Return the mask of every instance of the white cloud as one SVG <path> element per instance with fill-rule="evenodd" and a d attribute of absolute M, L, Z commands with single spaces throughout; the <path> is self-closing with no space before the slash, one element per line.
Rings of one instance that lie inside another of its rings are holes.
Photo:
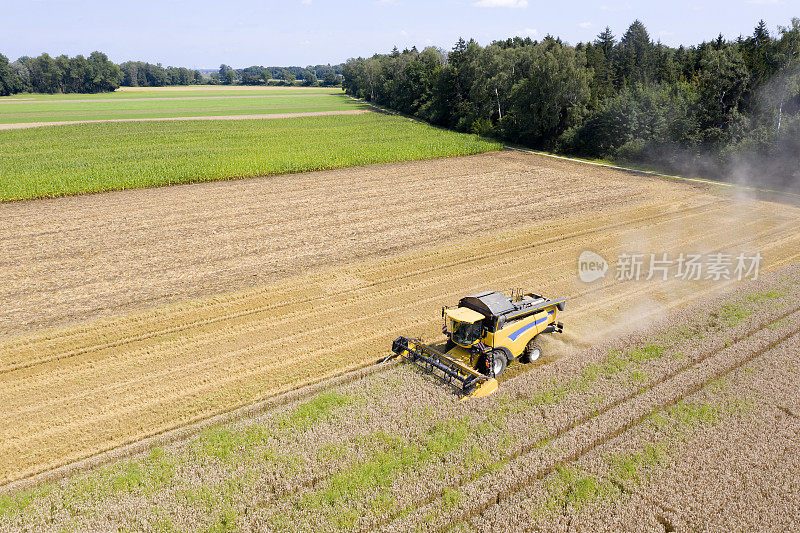
<path fill-rule="evenodd" d="M 377 5 L 390 6 L 388 5 L 395 6 L 400 5 L 398 1 L 396 0 L 376 0 L 372 2 L 374 3 L 372 4 Z"/>
<path fill-rule="evenodd" d="M 401 36 L 407 36 L 408 34 L 409 33 L 405 30 L 401 30 L 400 33 Z"/>
<path fill-rule="evenodd" d="M 306 5 L 310 5 L 312 4 L 312 0 L 301 0 L 301 4 Z"/>
<path fill-rule="evenodd" d="M 582 22 L 578 24 L 578 26 L 584 29 L 587 29 L 591 27 L 593 23 L 589 22 Z"/>
<path fill-rule="evenodd" d="M 529 5 L 527 0 L 480 0 L 471 4 L 476 7 L 491 8 L 503 7 L 504 8 L 525 8 Z"/>
<path fill-rule="evenodd" d="M 539 33 L 537 29 L 531 28 L 525 28 L 525 29 L 518 31 L 517 34 L 519 36 L 529 37 L 534 38 L 538 37 Z"/>
<path fill-rule="evenodd" d="M 779 0 L 748 0 L 748 3 L 758 5 L 775 5 L 781 3 Z"/>

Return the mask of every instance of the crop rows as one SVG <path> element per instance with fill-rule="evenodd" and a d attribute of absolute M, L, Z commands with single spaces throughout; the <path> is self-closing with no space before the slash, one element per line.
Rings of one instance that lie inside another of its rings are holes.
<path fill-rule="evenodd" d="M 365 107 L 341 95 L 312 94 L 308 95 L 251 95 L 206 97 L 122 99 L 88 100 L 52 102 L 47 101 L 0 103 L 0 124 L 16 124 L 27 123 L 162 118 L 301 113 L 364 109 Z"/>
<path fill-rule="evenodd" d="M 505 502 L 518 502 L 517 491 L 561 471 L 559 466 L 575 459 L 738 366 L 795 334 L 800 327 L 798 269 L 794 266 L 730 294 L 702 304 L 640 332 L 589 349 L 504 382 L 496 396 L 482 402 L 460 402 L 430 377 L 404 366 L 323 392 L 307 401 L 278 408 L 257 418 L 211 429 L 183 443 L 153 450 L 146 455 L 0 500 L 8 524 L 58 529 L 63 524 L 97 529 L 174 527 L 189 528 L 236 525 L 246 528 L 311 530 L 436 527 L 478 517 Z"/>
<path fill-rule="evenodd" d="M 635 428 L 602 444 L 573 463 L 563 465 L 470 521 L 467 529 L 481 531 L 515 530 L 522 522 L 530 527 L 558 531 L 577 523 L 589 528 L 602 527 L 627 530 L 648 528 L 655 530 L 730 530 L 742 528 L 785 532 L 793 528 L 800 510 L 797 479 L 800 424 L 797 409 L 799 367 L 796 358 L 800 337 L 796 334 L 770 349 L 755 352 L 753 360 L 666 409 L 653 413 Z"/>
<path fill-rule="evenodd" d="M 178 331 L 175 335 L 143 336 L 125 344 L 113 341 L 92 351 L 62 351 L 37 363 L 49 345 L 64 350 L 58 336 L 41 338 L 34 344 L 12 341 L 20 354 L 27 352 L 36 358 L 29 367 L 21 357 L 6 374 L 2 398 L 12 406 L 16 398 L 27 398 L 26 404 L 7 410 L 7 422 L 18 425 L 23 441 L 5 453 L 15 457 L 18 470 L 22 459 L 32 465 L 48 461 L 81 458 L 75 454 L 108 446 L 105 436 L 112 436 L 117 446 L 155 430 L 185 424 L 226 407 L 233 407 L 257 400 L 260 390 L 277 392 L 377 359 L 396 333 L 435 330 L 437 319 L 433 309 L 451 293 L 453 284 L 479 291 L 487 272 L 503 269 L 509 274 L 495 278 L 513 287 L 525 274 L 524 260 L 531 252 L 517 244 L 527 241 L 524 235 L 517 240 L 508 238 L 506 245 L 513 250 L 505 258 L 493 245 L 494 255 L 483 257 L 478 252 L 468 264 L 455 260 L 452 267 L 429 269 L 425 264 L 447 264 L 441 256 L 422 255 L 422 263 L 380 263 L 366 279 L 394 279 L 392 272 L 420 272 L 408 278 L 400 277 L 391 282 L 326 298 L 323 302 L 310 300 L 290 308 L 271 309 L 251 314 L 234 312 L 224 324 L 200 321 L 189 331 Z M 582 244 L 567 241 L 568 249 L 558 248 L 537 255 L 565 278 L 576 251 L 566 251 Z M 594 315 L 598 288 L 571 302 L 576 324 Z M 340 320 L 321 312 L 324 308 L 338 316 L 350 316 L 350 329 L 364 332 L 334 340 Z M 565 280 L 556 275 L 541 288 L 555 291 Z M 131 426 L 118 428 L 108 425 L 109 420 L 130 420 Z M 639 284 L 624 291 L 629 294 L 656 289 Z M 475 247 L 449 250 L 455 259 Z M 613 312 L 617 305 L 614 298 L 605 298 L 606 309 Z M 76 413 L 65 422 L 53 422 L 72 409 Z M 384 331 L 368 332 L 376 322 L 383 324 Z M 131 334 L 137 332 L 136 322 L 126 324 Z M 260 299 L 276 293 L 259 291 Z M 213 391 L 213 403 L 209 405 L 206 395 Z M 305 326 L 299 332 L 295 326 L 299 321 Z M 155 315 L 155 322 L 169 324 Z M 692 297 L 701 293 L 693 286 Z M 214 317 L 221 309 L 212 306 Z M 660 290 L 677 294 L 664 286 Z M 97 375 L 100 364 L 105 370 Z M 190 312 L 204 311 L 188 307 Z M 139 331 L 148 331 L 148 323 Z"/>
<path fill-rule="evenodd" d="M 237 96 L 329 94 L 341 94 L 341 90 L 334 88 L 291 87 L 223 86 L 197 86 L 193 87 L 145 88 L 121 88 L 111 93 L 85 94 L 78 93 L 56 94 L 35 94 L 15 95 L 8 97 L 0 97 L 0 106 L 6 103 L 29 102 L 44 102 L 78 100 L 84 100 L 99 101 L 138 98 L 151 98 L 214 97 Z"/>
<path fill-rule="evenodd" d="M 217 325 L 201 324 L 190 338 L 157 338 L 154 345 L 113 346 L 98 353 L 90 352 L 71 357 L 70 365 L 59 365 L 57 372 L 47 371 L 50 364 L 38 365 L 42 369 L 22 368 L 10 374 L 5 397 L 12 405 L 15 398 L 27 398 L 31 403 L 8 411 L 19 413 L 19 418 L 7 420 L 23 430 L 28 442 L 23 456 L 13 447 L 10 455 L 39 463 L 39 457 L 76 457 L 54 449 L 50 443 L 69 446 L 74 450 L 86 449 L 88 436 L 96 443 L 106 435 L 127 436 L 109 425 L 108 421 L 128 418 L 137 425 L 129 426 L 127 434 L 141 438 L 146 420 L 158 429 L 164 418 L 186 424 L 202 404 L 204 391 L 215 391 L 216 406 L 235 406 L 255 399 L 258 388 L 279 392 L 303 380 L 311 381 L 378 357 L 394 334 L 425 325 L 425 329 L 435 329 L 435 313 L 419 314 L 423 319 L 401 318 L 419 306 L 435 307 L 451 289 L 442 286 L 442 278 L 465 287 L 495 268 L 510 269 L 529 253 L 524 247 L 504 258 L 496 253 L 491 257 L 474 256 L 475 264 L 465 271 L 463 262 L 456 261 L 451 272 L 414 268 L 408 270 L 429 273 L 408 279 L 399 287 L 392 283 L 364 294 L 357 292 L 327 300 L 325 307 L 342 316 L 359 317 L 350 327 L 369 329 L 375 322 L 394 328 L 394 332 L 360 335 L 329 347 L 338 320 L 319 316 L 319 302 L 309 302 L 289 314 L 284 308 L 274 317 L 260 315 L 236 317 L 221 328 Z M 568 272 L 567 264 L 577 253 L 555 249 L 546 253 L 553 255 L 551 269 Z M 73 408 L 77 410 L 67 423 L 54 424 L 52 420 Z M 275 331 L 284 324 L 290 329 L 299 320 L 305 325 L 304 332 Z M 266 360 L 262 354 L 279 349 L 286 350 L 289 354 Z M 377 279 L 393 278 L 382 265 L 373 273 Z M 524 236 L 517 241 L 509 238 L 507 245 L 513 249 L 526 240 Z M 579 323 L 581 301 L 575 301 L 573 315 Z M 516 284 L 521 274 L 512 271 L 506 281 Z M 593 298 L 587 292 L 588 316 L 593 314 Z M 58 380 L 59 396 L 51 395 L 53 379 Z M 625 291 L 634 295 L 648 286 L 640 285 Z M 426 261 L 441 262 L 442 256 L 427 256 Z M 617 306 L 613 299 L 607 299 L 608 310 Z M 354 359 L 350 353 L 364 353 L 363 359 Z M 106 371 L 97 376 L 98 364 L 103 364 Z M 171 364 L 163 365 L 164 354 L 169 354 Z M 46 340 L 30 353 L 38 355 Z M 416 293 L 417 300 L 410 300 L 402 295 Z M 460 257 L 462 250 L 450 250 L 454 257 Z M 152 366 L 146 374 L 140 370 L 151 362 Z M 174 376 L 174 367 L 179 367 L 182 377 Z M 393 298 L 400 306 L 385 306 Z M 129 397 L 124 403 L 116 401 L 121 397 Z M 551 284 L 562 284 L 557 276 Z M 208 382 L 198 387 L 198 380 Z M 697 287 L 691 293 L 697 297 Z"/>
<path fill-rule="evenodd" d="M 12 371 L 83 354 L 89 351 L 114 347 L 210 324 L 238 319 L 253 314 L 273 311 L 284 314 L 283 308 L 300 304 L 312 304 L 311 311 L 316 309 L 315 303 L 331 297 L 346 296 L 358 291 L 392 284 L 446 269 L 457 268 L 486 259 L 496 260 L 504 256 L 562 242 L 572 238 L 592 235 L 619 228 L 629 224 L 659 222 L 664 216 L 659 214 L 645 216 L 623 222 L 614 222 L 576 231 L 561 231 L 557 236 L 491 251 L 473 254 L 466 259 L 455 253 L 447 260 L 438 255 L 436 264 L 420 266 L 414 269 L 386 274 L 386 264 L 382 263 L 373 266 L 374 272 L 367 272 L 359 268 L 359 275 L 374 280 L 322 294 L 316 293 L 298 298 L 290 298 L 289 294 L 264 302 L 261 298 L 264 292 L 274 295 L 274 290 L 260 290 L 255 293 L 245 292 L 223 298 L 214 298 L 202 304 L 200 317 L 195 320 L 186 315 L 176 317 L 161 313 L 148 313 L 138 317 L 125 317 L 128 328 L 120 328 L 116 321 L 109 324 L 101 324 L 102 332 L 80 328 L 54 334 L 48 331 L 43 338 L 39 335 L 14 339 L 3 345 L 10 356 L 4 360 L 5 366 L 0 369 L 0 373 Z M 670 222 L 708 210 L 708 205 L 681 209 L 680 216 L 672 212 Z M 598 287 L 584 289 L 582 293 L 597 291 Z M 99 337 L 104 341 L 99 344 L 90 344 Z M 167 318 L 173 319 L 174 324 L 164 324 Z M 75 339 L 84 336 L 89 344 Z M 558 253 L 552 253 L 553 260 L 557 260 Z M 43 353 L 50 353 L 42 358 Z"/>

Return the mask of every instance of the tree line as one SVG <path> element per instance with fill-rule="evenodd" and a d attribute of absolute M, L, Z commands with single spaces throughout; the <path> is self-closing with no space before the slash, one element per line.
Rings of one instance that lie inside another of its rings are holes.
<path fill-rule="evenodd" d="M 304 86 L 325 86 L 330 87 L 341 86 L 342 78 L 342 64 L 336 65 L 320 65 L 304 67 L 273 67 L 253 66 L 241 69 L 234 69 L 223 63 L 217 72 L 210 73 L 208 83 L 251 85 L 293 85 L 300 84 Z"/>
<path fill-rule="evenodd" d="M 116 65 L 102 52 L 94 52 L 87 58 L 80 54 L 71 58 L 65 55 L 54 58 L 45 53 L 37 57 L 24 56 L 12 62 L 0 53 L 0 96 L 21 93 L 96 93 L 113 91 L 121 86 L 144 87 L 176 86 L 198 84 L 267 85 L 341 86 L 342 65 L 320 65 L 304 67 L 273 67 L 253 66 L 242 69 L 235 69 L 223 64 L 218 71 L 208 73 L 182 67 L 163 66 L 140 61 L 129 61 Z"/>
<path fill-rule="evenodd" d="M 54 58 L 45 53 L 37 57 L 22 57 L 12 63 L 4 55 L 0 54 L 0 96 L 23 92 L 58 93 L 96 93 L 112 91 L 119 87 L 121 72 L 119 66 L 110 61 L 106 55 L 100 52 L 92 52 L 88 58 L 81 55 L 72 58 L 62 55 Z"/>
<path fill-rule="evenodd" d="M 549 34 L 540 41 L 517 37 L 481 46 L 473 40 L 460 39 L 449 53 L 430 46 L 420 51 L 415 48 L 346 61 L 343 70 L 343 86 L 348 93 L 405 114 L 460 131 L 476 133 L 535 148 L 589 157 L 641 163 L 680 172 L 796 187 L 800 185 L 800 18 L 772 35 L 762 20 L 750 36 L 727 40 L 721 36 L 695 46 L 670 47 L 651 39 L 643 23 L 635 20 L 618 40 L 608 27 L 591 42 L 570 45 Z"/>

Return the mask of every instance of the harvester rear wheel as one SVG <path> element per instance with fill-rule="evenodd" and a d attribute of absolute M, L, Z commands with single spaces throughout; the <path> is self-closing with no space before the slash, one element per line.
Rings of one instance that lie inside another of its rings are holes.
<path fill-rule="evenodd" d="M 508 362 L 504 352 L 501 350 L 493 350 L 486 354 L 482 355 L 478 361 L 478 369 L 488 375 L 494 377 L 501 375 L 506 369 Z"/>
<path fill-rule="evenodd" d="M 520 359 L 524 363 L 531 363 L 539 359 L 543 353 L 541 346 L 537 343 L 534 337 L 527 345 Z"/>

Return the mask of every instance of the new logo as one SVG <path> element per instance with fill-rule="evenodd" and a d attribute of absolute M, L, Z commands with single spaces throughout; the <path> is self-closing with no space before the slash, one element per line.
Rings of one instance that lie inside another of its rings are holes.
<path fill-rule="evenodd" d="M 604 277 L 608 269 L 608 264 L 603 257 L 596 253 L 588 250 L 582 252 L 578 259 L 578 273 L 580 280 L 586 283 L 592 282 Z"/>

